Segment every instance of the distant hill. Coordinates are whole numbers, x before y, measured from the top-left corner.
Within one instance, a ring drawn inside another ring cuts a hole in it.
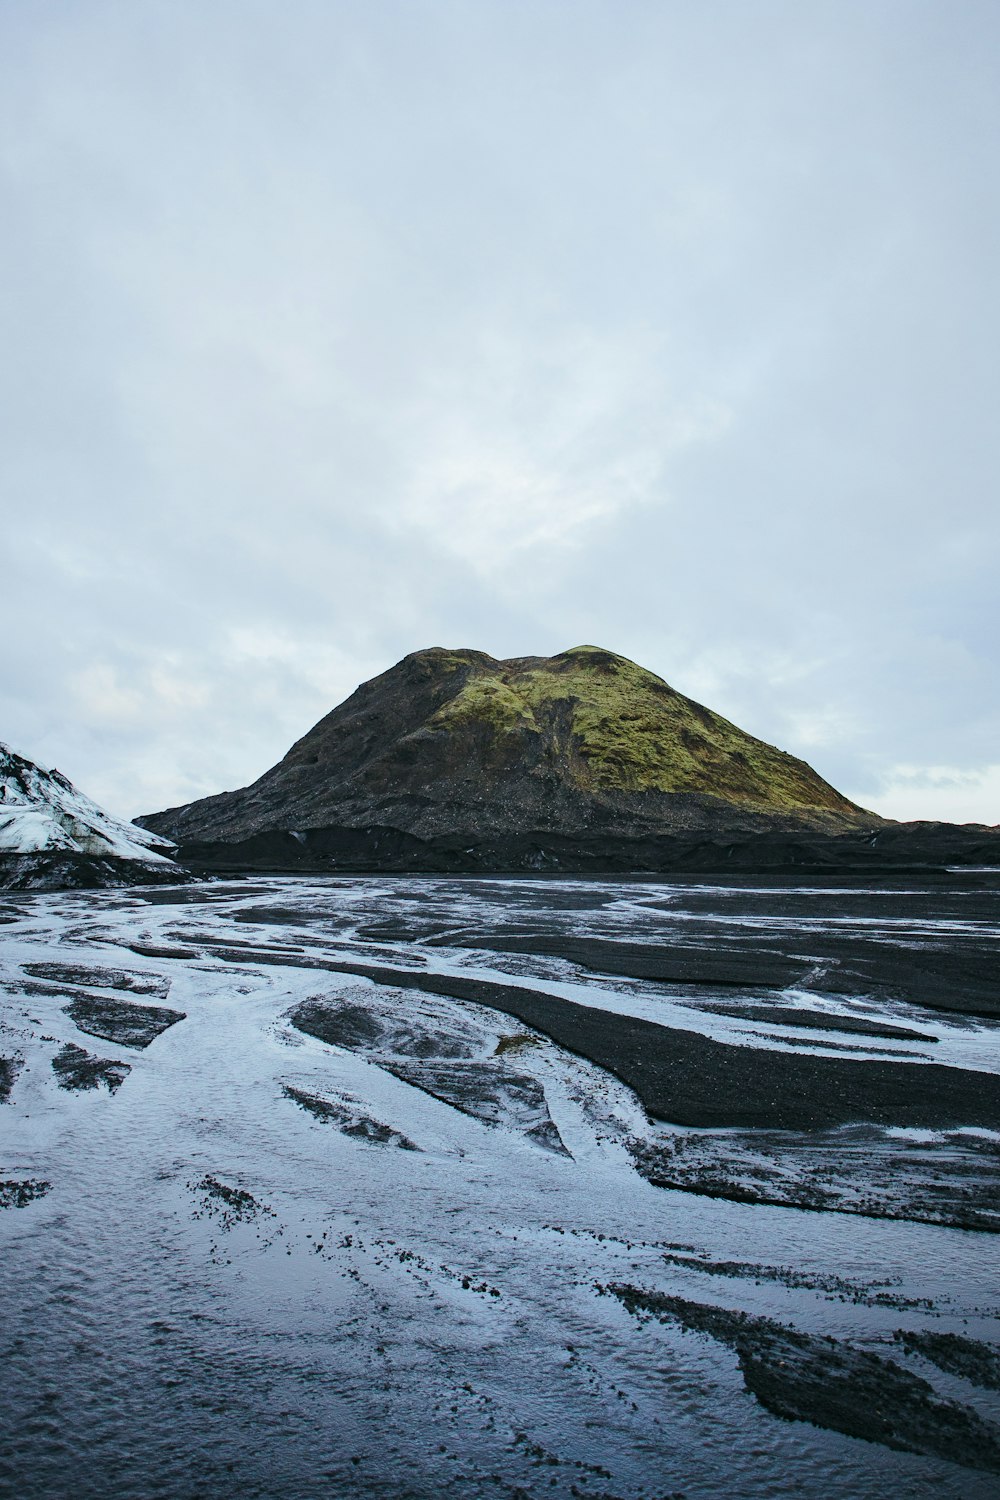
[[[282,760],[250,786],[138,819],[139,825],[185,845],[242,843],[278,833],[310,836],[317,830],[377,830],[414,840],[486,843],[538,835],[565,840],[643,840],[698,833],[846,833],[878,828],[885,821],[845,799],[805,762],[755,738],[623,656],[590,645],[551,656],[496,660],[481,651],[432,649],[418,651],[362,686],[296,743]]]

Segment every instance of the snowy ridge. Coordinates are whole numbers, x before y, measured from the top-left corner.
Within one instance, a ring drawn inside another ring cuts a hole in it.
[[[20,854],[57,851],[110,856],[159,865],[171,864],[168,854],[175,846],[168,839],[116,819],[79,791],[57,770],[48,771],[16,753],[0,741],[0,852]]]

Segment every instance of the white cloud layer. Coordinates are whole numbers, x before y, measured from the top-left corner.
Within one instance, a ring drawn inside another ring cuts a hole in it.
[[[877,806],[882,815],[903,821],[926,819],[958,823],[984,823],[991,826],[1000,825],[1000,762],[976,769],[968,770],[944,766],[918,767],[902,765],[891,768],[884,777],[877,793]]]
[[[470,645],[503,657],[596,641],[636,658],[758,735],[808,757],[826,777],[880,812],[997,818],[998,656],[1000,205],[993,146],[1000,123],[1000,11],[977,0],[719,4],[425,0],[303,0],[289,11],[255,0],[95,1],[85,6],[6,7],[0,15],[0,276],[0,479],[6,644],[0,734],[122,813],[133,814],[251,780],[361,680],[425,644]],[[898,767],[954,767],[951,784]]]

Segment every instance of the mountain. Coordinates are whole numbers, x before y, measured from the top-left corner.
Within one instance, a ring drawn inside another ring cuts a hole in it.
[[[283,760],[250,786],[144,817],[139,824],[185,845],[236,845],[280,833],[316,844],[319,830],[339,830],[340,842],[357,843],[360,830],[381,831],[384,840],[487,844],[533,837],[559,841],[643,840],[709,831],[838,833],[878,827],[883,820],[848,801],[804,762],[746,733],[626,658],[591,645],[545,657],[498,660],[475,650],[422,649],[364,685],[293,745]]]
[[[39,889],[59,886],[135,884],[142,880],[186,878],[167,855],[174,847],[170,839],[115,819],[75,787],[59,770],[46,770],[0,743],[0,885],[7,889]]]

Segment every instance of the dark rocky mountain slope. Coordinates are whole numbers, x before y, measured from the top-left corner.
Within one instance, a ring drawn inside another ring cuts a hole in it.
[[[804,762],[753,737],[629,660],[596,647],[583,646],[556,655],[499,661],[476,651],[432,649],[417,652],[362,686],[292,747],[282,761],[250,786],[145,817],[139,824],[182,844],[257,844],[279,833],[312,843],[352,841],[347,831],[381,830],[387,845],[458,843],[496,845],[530,835],[583,844],[712,833],[847,833],[873,829],[883,821],[844,798]]]

